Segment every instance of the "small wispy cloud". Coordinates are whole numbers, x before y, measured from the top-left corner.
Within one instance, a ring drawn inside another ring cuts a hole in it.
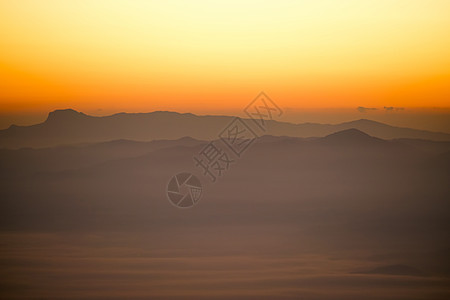
[[[392,111],[401,111],[405,109],[404,107],[391,107],[393,106],[388,107],[384,106],[384,110],[389,112]]]
[[[360,106],[356,108],[358,109],[357,110],[361,113],[365,113],[369,111],[373,111],[378,109],[376,108],[368,107],[364,107]]]

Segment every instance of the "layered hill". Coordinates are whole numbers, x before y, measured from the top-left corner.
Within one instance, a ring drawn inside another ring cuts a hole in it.
[[[229,116],[201,116],[188,113],[182,113],[157,111],[149,113],[121,113],[109,116],[99,117],[90,116],[71,109],[52,111],[44,123],[28,126],[20,126],[12,125],[8,129],[0,130],[0,148],[43,147],[65,144],[102,142],[121,139],[140,141],[146,141],[162,139],[177,139],[187,136],[202,140],[213,139],[232,121],[233,117]],[[354,128],[372,136],[384,139],[405,138],[433,140],[438,141],[450,141],[450,134],[433,132],[408,128],[396,127],[373,121],[363,119],[339,124],[318,124],[310,123],[296,124],[277,121],[268,121],[268,130],[264,132],[255,127],[253,128],[258,135],[266,135],[300,137],[322,137],[338,131]],[[255,126],[253,122],[247,120],[249,126]]]

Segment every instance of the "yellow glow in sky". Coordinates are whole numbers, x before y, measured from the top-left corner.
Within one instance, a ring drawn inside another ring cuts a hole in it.
[[[43,110],[65,107],[71,107],[81,110],[104,108],[131,111],[169,110],[222,109],[242,107],[262,90],[288,107],[410,106],[450,106],[450,1],[442,0],[420,1],[416,0],[284,1],[151,1],[126,0],[83,1],[79,0],[51,1],[12,0],[0,2],[0,111]]]

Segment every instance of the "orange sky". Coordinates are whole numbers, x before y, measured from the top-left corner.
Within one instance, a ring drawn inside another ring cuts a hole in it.
[[[0,110],[3,114],[22,112],[38,112],[70,107],[83,111],[140,111],[167,110],[203,112],[242,108],[263,89],[283,107],[299,108],[399,106],[404,107],[450,107],[450,0],[414,0],[292,1],[146,1],[110,0],[88,1],[12,0],[0,2]]]

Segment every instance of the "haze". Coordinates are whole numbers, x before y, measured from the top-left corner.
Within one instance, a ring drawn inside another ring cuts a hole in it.
[[[237,1],[51,0],[0,0],[0,300],[20,299],[47,300],[153,299],[158,300],[336,300],[450,300],[450,0]]]

